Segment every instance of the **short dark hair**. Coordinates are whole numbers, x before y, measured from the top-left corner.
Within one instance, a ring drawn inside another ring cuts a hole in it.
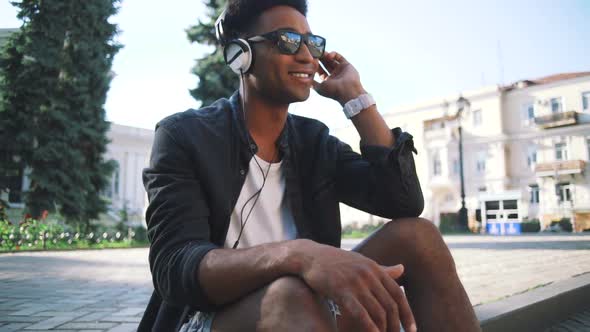
[[[254,22],[263,12],[275,6],[289,6],[295,9],[305,16],[307,15],[307,0],[228,0],[226,8],[226,11],[224,23],[224,29],[230,38],[234,38],[243,37],[251,29]]]

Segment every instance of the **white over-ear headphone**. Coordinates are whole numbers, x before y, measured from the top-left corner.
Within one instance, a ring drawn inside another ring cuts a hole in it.
[[[224,27],[224,23],[226,12],[225,8],[224,10],[216,21],[215,25],[216,37],[223,47],[223,53],[226,64],[231,68],[234,73],[239,74],[247,73],[251,67],[253,60],[253,53],[250,44],[245,39],[231,39],[226,33]]]

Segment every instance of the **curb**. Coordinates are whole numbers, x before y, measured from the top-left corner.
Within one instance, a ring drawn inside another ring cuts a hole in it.
[[[41,249],[21,250],[14,250],[0,251],[0,256],[6,254],[16,254],[37,253],[41,252],[43,253],[58,252],[81,251],[87,251],[110,250],[119,250],[134,249],[149,248],[149,244],[144,244],[146,245],[141,245],[125,247],[101,248],[65,248],[49,249],[45,250]]]
[[[478,306],[474,308],[483,332],[532,331],[542,331],[561,321],[566,319],[572,314],[582,310],[590,306],[590,273],[586,273],[567,280],[558,282],[495,302]]]

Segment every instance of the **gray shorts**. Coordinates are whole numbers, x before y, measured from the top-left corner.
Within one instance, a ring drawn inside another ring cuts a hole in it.
[[[215,312],[196,312],[196,314],[190,318],[189,322],[185,323],[181,328],[179,332],[211,332],[211,327],[215,316]],[[335,320],[336,320],[337,316],[341,315],[338,305],[331,300],[327,300],[327,305]]]

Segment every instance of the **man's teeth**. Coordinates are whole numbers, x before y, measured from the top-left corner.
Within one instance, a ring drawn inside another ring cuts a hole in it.
[[[296,77],[306,78],[310,77],[310,75],[305,73],[292,73],[290,74]]]

